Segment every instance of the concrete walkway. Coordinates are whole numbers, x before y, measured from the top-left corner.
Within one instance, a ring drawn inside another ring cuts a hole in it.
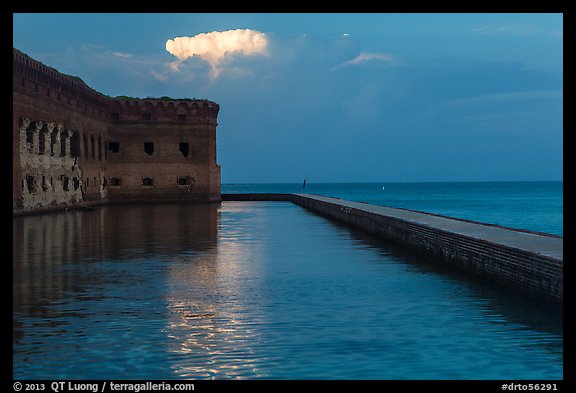
[[[317,200],[380,215],[396,218],[417,224],[474,238],[509,247],[527,251],[563,261],[563,238],[559,238],[514,230],[482,224],[463,221],[417,212],[380,206],[309,194],[296,194],[303,197]]]

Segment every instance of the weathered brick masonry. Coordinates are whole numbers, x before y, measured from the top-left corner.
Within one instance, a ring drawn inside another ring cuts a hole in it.
[[[160,98],[154,99],[112,98],[95,91],[78,78],[64,75],[13,48],[13,213],[18,214],[97,204],[112,201],[181,200],[204,201],[220,201],[220,168],[216,160],[216,130],[219,105],[211,101],[201,100]]]

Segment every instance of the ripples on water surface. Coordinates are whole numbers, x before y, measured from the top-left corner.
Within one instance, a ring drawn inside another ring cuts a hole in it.
[[[230,379],[562,379],[562,320],[544,308],[475,281],[447,267],[439,266],[283,202],[226,202],[219,205],[171,205],[107,206],[92,212],[71,212],[14,219],[14,256],[13,353],[14,379]]]

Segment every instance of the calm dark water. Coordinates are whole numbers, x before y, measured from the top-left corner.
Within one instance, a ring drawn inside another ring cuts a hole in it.
[[[72,212],[13,219],[13,377],[19,379],[505,379],[562,379],[562,318],[548,309],[440,265],[405,252],[376,239],[341,226],[286,202],[225,202],[221,204],[109,206],[86,212]]]
[[[561,235],[563,234],[563,181],[548,181],[546,182],[449,182],[427,183],[367,183],[333,184],[307,182],[305,190],[301,184],[222,184],[222,193],[309,193],[340,198],[353,201],[385,206],[404,208],[516,228]]]

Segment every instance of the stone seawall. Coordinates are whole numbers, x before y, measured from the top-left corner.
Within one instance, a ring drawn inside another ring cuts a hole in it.
[[[222,194],[222,201],[293,201],[293,194],[268,194],[262,193],[260,194]]]
[[[537,299],[559,306],[563,303],[563,237],[519,230],[418,212],[372,205],[333,198],[304,194],[222,194],[222,201],[290,201],[315,213],[333,219],[362,230],[441,262],[453,265],[491,282],[513,289]]]

